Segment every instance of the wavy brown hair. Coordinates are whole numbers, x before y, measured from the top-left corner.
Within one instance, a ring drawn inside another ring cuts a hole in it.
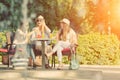
[[[71,28],[67,25],[62,29],[61,29],[59,34],[58,35],[58,40],[61,40],[66,41],[67,35],[69,32]]]

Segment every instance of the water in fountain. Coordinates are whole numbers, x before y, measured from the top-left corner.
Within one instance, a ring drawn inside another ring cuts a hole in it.
[[[26,69],[26,68],[28,64],[28,56],[29,58],[27,51],[27,41],[26,43],[27,32],[29,27],[28,26],[28,21],[27,14],[28,10],[27,12],[27,6],[28,0],[23,0],[22,9],[23,19],[22,20],[22,24],[17,30],[15,36],[16,34],[14,42],[15,43],[17,47],[16,48],[16,52],[12,60],[14,68],[15,69]]]

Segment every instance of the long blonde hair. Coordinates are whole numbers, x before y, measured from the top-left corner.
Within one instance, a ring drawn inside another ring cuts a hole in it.
[[[43,25],[39,26],[38,26],[36,21],[36,28],[37,26],[39,31],[37,32],[41,31],[39,32],[44,33],[45,28],[45,24],[44,26],[45,22],[42,20],[41,24]]]
[[[44,23],[46,22],[43,21],[41,26],[39,26],[39,31],[40,29],[41,33],[44,33],[45,29],[45,24]]]
[[[60,31],[58,35],[58,40],[61,40],[66,41],[67,35],[69,32],[71,28],[70,29],[69,25],[66,25],[64,28],[60,29]]]

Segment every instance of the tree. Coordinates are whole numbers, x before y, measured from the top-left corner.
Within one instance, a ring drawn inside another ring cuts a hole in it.
[[[0,18],[1,24],[0,23],[1,31],[6,30],[13,30],[13,31],[19,26],[21,18],[22,18],[21,9],[21,5],[22,1],[21,0],[17,1],[13,0],[2,0],[0,3],[0,16],[1,14]]]
[[[90,7],[94,5],[93,4],[91,5],[87,3],[92,1],[86,0],[28,0],[27,6],[27,10],[28,12],[27,17],[29,21],[30,25],[30,29],[31,29],[35,26],[34,21],[36,17],[36,16],[40,14],[44,16],[46,21],[47,25],[53,30],[57,28],[56,26],[60,26],[58,24],[61,19],[65,17],[69,19],[71,22],[72,28],[74,28],[77,33],[84,33],[82,34],[88,33],[92,31],[93,31],[94,21],[94,10]],[[0,27],[2,27],[2,29],[1,31],[9,29],[15,31],[20,25],[24,16],[23,13],[24,12],[22,8],[24,0],[2,0],[0,3],[0,12],[1,16],[0,17],[1,23]]]

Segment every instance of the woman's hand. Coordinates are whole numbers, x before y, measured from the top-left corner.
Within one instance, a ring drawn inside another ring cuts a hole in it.
[[[79,45],[77,44],[72,43],[70,46],[71,47],[77,47]]]

